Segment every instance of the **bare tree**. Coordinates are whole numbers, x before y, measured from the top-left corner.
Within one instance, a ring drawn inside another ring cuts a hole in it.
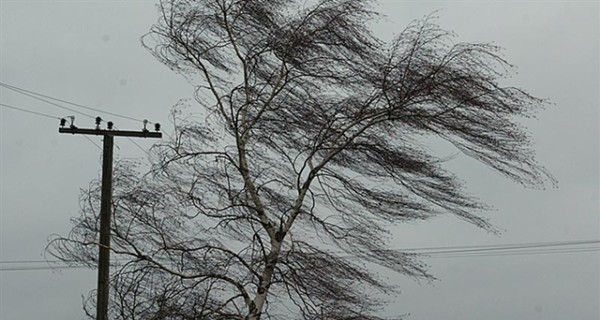
[[[529,138],[512,116],[529,116],[545,102],[519,89],[498,84],[512,68],[499,54],[499,48],[490,44],[454,43],[452,34],[439,28],[432,17],[413,22],[389,44],[377,39],[367,26],[376,15],[365,0],[320,0],[311,2],[285,0],[163,0],[160,5],[160,20],[142,40],[157,59],[198,85],[195,97],[201,109],[191,112],[176,107],[174,117],[176,130],[172,139],[152,149],[152,172],[143,176],[130,164],[116,169],[111,251],[120,258],[112,273],[111,319],[382,319],[376,315],[382,305],[381,294],[397,292],[374,273],[372,266],[382,266],[410,277],[430,278],[423,265],[412,255],[389,249],[386,241],[393,224],[424,219],[447,212],[484,229],[495,231],[487,220],[478,215],[485,205],[464,193],[460,181],[443,167],[443,161],[423,148],[423,137],[437,136],[454,144],[461,152],[480,161],[509,178],[530,187],[540,187],[553,178],[534,161]],[[96,181],[82,198],[83,210],[70,236],[54,239],[50,252],[62,259],[94,264],[98,227],[99,186]],[[194,116],[200,113],[205,121]]]

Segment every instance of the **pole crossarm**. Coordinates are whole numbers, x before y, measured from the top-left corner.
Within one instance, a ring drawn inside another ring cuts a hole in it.
[[[119,130],[93,129],[86,129],[66,127],[67,128],[59,128],[59,133],[81,134],[88,135],[118,136],[136,137],[147,138],[162,138],[162,132],[139,131]]]

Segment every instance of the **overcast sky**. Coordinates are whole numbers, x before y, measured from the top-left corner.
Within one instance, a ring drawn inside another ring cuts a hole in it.
[[[538,160],[548,168],[559,181],[558,189],[528,190],[507,180],[464,156],[459,156],[448,165],[465,180],[470,192],[496,208],[485,215],[503,232],[500,236],[487,233],[450,216],[398,227],[391,248],[403,248],[590,240],[600,240],[599,169],[600,10],[598,1],[387,1],[377,7],[388,16],[374,27],[376,34],[386,39],[399,32],[411,21],[436,11],[442,28],[457,32],[457,41],[492,42],[505,48],[505,56],[519,71],[505,84],[522,87],[538,97],[547,98],[553,103],[534,120],[522,121],[534,137]],[[127,116],[159,122],[169,131],[168,112],[179,99],[191,97],[193,88],[184,79],[156,61],[140,44],[140,36],[147,32],[157,17],[154,1],[0,1],[0,82]],[[96,271],[83,269],[12,271],[2,269],[45,265],[13,262],[43,260],[42,252],[51,233],[66,234],[70,231],[70,219],[79,215],[79,191],[100,174],[100,138],[57,134],[58,120],[0,107],[0,319],[82,319],[81,297],[96,286]],[[432,272],[440,281],[419,284],[407,278],[393,277],[389,280],[401,284],[403,293],[387,312],[409,313],[414,320],[444,319],[521,319],[525,320],[600,319],[600,252],[592,251],[481,257],[425,258]],[[58,117],[74,114],[0,87],[0,103]],[[142,157],[153,141],[136,139],[137,146],[126,139],[117,138],[117,158]],[[120,129],[141,129],[142,123],[103,115],[105,119],[114,121]],[[75,120],[80,127],[93,127],[92,120],[80,115]],[[450,154],[455,151],[436,145],[436,150]],[[96,116],[95,111],[79,110]]]

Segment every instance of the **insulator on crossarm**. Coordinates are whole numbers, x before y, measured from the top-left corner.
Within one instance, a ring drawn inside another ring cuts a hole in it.
[[[98,129],[100,129],[100,125],[102,121],[102,118],[99,116],[95,118],[96,129],[100,130]]]
[[[148,132],[147,125],[149,121],[145,119],[143,121],[143,130],[141,131],[145,132]]]
[[[60,127],[64,127],[66,124],[66,120],[65,118],[61,118],[60,121]]]
[[[72,129],[76,128],[75,124],[74,126],[75,116],[68,116],[68,117],[70,120],[70,128]]]
[[[158,131],[156,132],[160,131],[161,128],[160,123],[155,123],[154,126],[155,131]]]
[[[108,121],[107,124],[107,128],[108,130],[112,130],[113,128],[113,123],[112,121]]]

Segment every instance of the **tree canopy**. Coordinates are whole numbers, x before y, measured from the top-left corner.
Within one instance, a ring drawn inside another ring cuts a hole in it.
[[[486,206],[464,192],[460,179],[444,168],[444,161],[423,147],[424,137],[435,136],[451,142],[458,150],[515,181],[529,187],[541,187],[554,179],[534,160],[530,138],[514,117],[531,117],[545,102],[518,88],[501,85],[513,66],[504,60],[497,46],[485,43],[455,43],[453,34],[440,28],[432,17],[412,22],[389,43],[379,40],[368,27],[378,15],[367,0],[320,0],[311,2],[286,0],[161,0],[160,18],[142,42],[157,59],[196,85],[194,109],[174,108],[175,133],[151,151],[152,170],[142,176],[135,167],[124,162],[115,170],[111,251],[120,259],[112,274],[111,319],[380,319],[381,294],[397,292],[370,268],[379,265],[410,277],[425,278],[431,277],[415,255],[391,250],[386,240],[394,224],[425,219],[441,214],[452,214],[483,229],[494,231],[493,226],[479,214]],[[96,257],[100,184],[94,181],[82,198],[82,211],[70,235],[53,240],[50,251],[60,259],[94,265]]]

